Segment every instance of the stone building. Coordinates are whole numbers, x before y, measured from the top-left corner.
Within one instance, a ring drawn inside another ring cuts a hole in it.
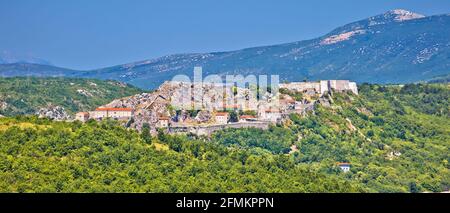
[[[158,118],[158,122],[156,126],[159,128],[167,128],[169,126],[169,122],[170,118],[165,116],[161,116]]]
[[[351,82],[348,80],[322,80],[318,82],[296,82],[286,83],[280,84],[280,88],[283,88],[295,91],[312,93],[312,91],[316,91],[317,94],[323,94],[329,91],[333,90],[337,92],[350,91],[354,93],[354,94],[358,94],[357,86],[355,82]]]
[[[252,122],[257,121],[257,118],[255,116],[251,115],[241,115],[243,116],[239,116],[239,122]]]
[[[75,119],[76,120],[78,120],[82,122],[87,122],[85,121],[89,120],[90,116],[89,112],[78,112],[77,114],[76,112]]]
[[[349,172],[350,170],[350,168],[351,164],[349,163],[337,163],[338,167],[340,167],[340,169],[344,172]]]
[[[225,112],[217,112],[216,111],[215,116],[216,123],[221,124],[226,124],[228,123],[229,113]]]
[[[130,119],[133,115],[133,109],[131,108],[97,108],[95,111],[89,112],[91,118],[99,120],[106,118],[112,118],[117,120],[121,120]]]
[[[263,119],[266,120],[273,122],[278,122],[279,119],[281,119],[281,114],[280,110],[276,109],[268,109],[266,110],[265,110],[263,115],[262,116]]]

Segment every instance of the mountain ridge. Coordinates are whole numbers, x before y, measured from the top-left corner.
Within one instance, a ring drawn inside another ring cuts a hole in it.
[[[291,81],[329,79],[346,79],[358,82],[381,83],[405,83],[422,81],[438,76],[448,74],[450,70],[450,39],[445,35],[450,35],[450,14],[426,16],[401,9],[397,9],[338,27],[323,36],[307,40],[255,47],[251,47],[233,51],[222,51],[206,53],[193,53],[175,54],[87,71],[68,72],[66,75],[70,77],[109,79],[126,82],[142,88],[155,88],[164,81],[169,80],[178,73],[192,76],[194,66],[202,66],[204,75],[213,74],[225,75],[230,74],[257,75],[264,74],[268,75],[279,74],[282,81]]]
[[[450,20],[449,15],[435,15],[431,16],[413,15],[407,20],[396,20],[397,16],[391,16],[396,12],[388,11],[387,13],[354,22],[335,29],[329,33],[314,39],[257,47],[252,47],[234,51],[203,53],[197,53],[177,54],[165,56],[159,58],[94,70],[86,75],[91,76],[108,76],[141,86],[151,85],[153,81],[161,83],[162,79],[169,80],[171,76],[178,74],[192,75],[192,67],[197,66],[203,66],[204,74],[280,74],[280,79],[291,81],[307,79],[313,80],[335,78],[345,78],[359,82],[384,83],[399,83],[414,82],[448,73],[450,64],[448,64],[449,38],[438,37],[444,33],[434,33],[435,30],[449,32]],[[370,73],[356,73],[345,67],[354,64],[352,69],[369,69],[371,57],[365,56],[367,63],[358,62],[365,49],[369,49],[373,55],[383,55],[374,62],[378,67]],[[436,52],[436,48],[445,48],[439,59],[444,64],[435,63],[427,67],[427,63]],[[407,76],[402,73],[393,73],[389,77],[389,71],[396,69],[403,71],[411,69],[409,67],[416,67],[418,74]],[[344,45],[351,46],[334,55],[332,61],[324,57]],[[386,18],[393,21],[387,23],[370,25],[370,21],[379,20]],[[408,55],[408,61],[394,61],[399,54]],[[401,30],[420,31],[414,35],[402,35]],[[408,47],[395,51],[389,51],[395,48],[395,42]],[[379,35],[381,30],[388,31],[381,39]],[[333,35],[337,36],[329,40],[328,44],[323,40]],[[421,28],[431,28],[432,38],[426,34],[430,30]],[[413,45],[407,46],[408,43],[426,43],[421,45]],[[372,46],[374,38],[380,47]],[[350,33],[343,38],[339,37],[342,33]],[[311,57],[320,47],[324,49]],[[387,70],[391,63],[396,66]],[[366,42],[358,48],[353,46]],[[391,44],[385,41],[388,35]],[[404,66],[408,62],[416,64]],[[353,53],[353,57],[344,57]],[[400,40],[396,37],[406,37]],[[422,47],[416,50],[412,47]],[[423,39],[418,42],[414,39]],[[364,77],[355,76],[358,74]]]
[[[32,56],[30,55],[21,55],[7,51],[0,51],[0,64],[4,64],[21,63],[41,64],[44,65],[52,65],[52,63],[50,61]]]

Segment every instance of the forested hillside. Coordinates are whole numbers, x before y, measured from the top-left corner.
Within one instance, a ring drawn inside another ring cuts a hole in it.
[[[155,137],[127,129],[112,121],[80,123],[58,122],[32,117],[0,118],[0,190],[4,192],[222,192],[421,192],[432,191],[437,192],[449,190],[450,184],[449,159],[450,140],[449,85],[421,84],[417,85],[394,86],[360,85],[360,96],[335,93],[328,98],[332,101],[331,107],[317,106],[314,112],[304,117],[293,114],[287,122],[264,131],[256,129],[230,129],[218,132],[210,138],[189,136],[173,136],[160,133]],[[351,162],[350,172],[344,173],[336,166],[337,162]]]
[[[105,81],[90,79],[54,78],[18,77],[13,78],[0,78],[0,114],[6,116],[10,116],[28,114],[33,114],[42,107],[47,107],[50,105],[64,107],[69,114],[74,114],[75,112],[95,109],[96,107],[107,103],[115,99],[136,94],[143,91],[132,86],[114,81]]]

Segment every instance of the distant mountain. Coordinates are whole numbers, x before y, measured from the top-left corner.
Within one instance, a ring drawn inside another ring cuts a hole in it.
[[[23,63],[13,63],[11,64],[0,64],[0,77],[6,77],[25,76],[48,77],[56,77],[71,76],[80,75],[78,74],[83,71],[77,71],[59,67],[48,65],[37,64]]]
[[[449,83],[450,81],[450,72],[449,74],[437,76],[426,81],[428,83]]]
[[[51,62],[48,61],[43,59],[28,55],[22,55],[14,53],[7,51],[0,51],[0,64],[22,63],[40,64],[45,65],[52,65]]]
[[[144,88],[155,88],[164,81],[178,74],[192,75],[194,66],[203,66],[204,75],[211,74],[244,74],[279,74],[282,81],[288,81],[328,79],[347,79],[358,82],[383,83],[401,83],[422,81],[450,73],[450,14],[431,16],[427,17],[423,15],[404,10],[393,10],[382,14],[342,26],[323,36],[315,39],[275,45],[250,48],[235,51],[206,53],[178,54],[137,62],[84,72],[55,72],[67,76],[120,80]],[[30,69],[24,73],[39,75],[40,71]]]
[[[326,35],[315,39],[277,45],[251,48],[236,51],[199,54],[180,54],[167,56],[155,59],[101,69],[86,73],[86,77],[118,79],[141,87],[150,88],[155,87],[165,80],[170,79],[177,74],[183,74],[192,75],[194,66],[202,66],[205,74],[280,74],[280,79],[291,81],[307,79],[311,80],[324,79],[348,79],[359,82],[384,83],[396,83],[413,82],[431,78],[435,76],[446,74],[450,72],[450,31],[450,15],[438,15],[429,17],[403,10],[394,10],[386,13],[340,27]]]

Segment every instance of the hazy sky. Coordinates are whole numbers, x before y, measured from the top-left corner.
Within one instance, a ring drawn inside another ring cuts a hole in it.
[[[31,55],[51,61],[55,65],[76,69],[91,69],[158,57],[175,53],[202,52],[233,50],[248,47],[289,42],[313,38],[324,34],[339,26],[385,12],[392,9],[401,8],[428,15],[450,13],[450,0],[375,0],[371,1],[355,0],[317,0],[313,1],[285,0],[164,0],[157,1],[147,0],[23,0],[0,0],[0,50]]]

